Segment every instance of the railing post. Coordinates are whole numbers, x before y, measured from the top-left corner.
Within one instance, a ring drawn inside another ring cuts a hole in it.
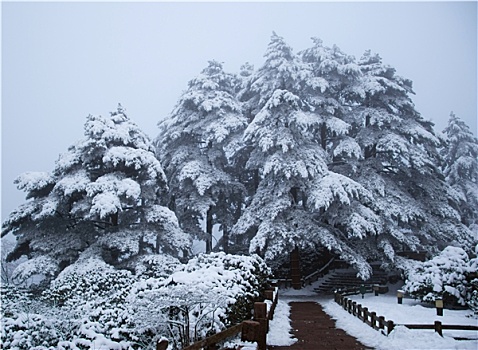
[[[371,312],[371,324],[372,328],[375,328],[376,322],[376,312]]]
[[[366,323],[368,322],[368,309],[369,308],[365,307],[363,309],[363,322]]]
[[[265,303],[257,302],[254,305],[254,320],[260,323],[258,338],[256,340],[258,344],[258,350],[266,350],[266,345],[267,347],[266,341],[268,329],[267,306]]]
[[[259,336],[259,330],[260,326],[259,322],[248,320],[249,321],[245,321],[242,323],[241,336],[241,341],[248,341],[253,342],[257,340]]]
[[[390,319],[387,323],[387,335],[391,333],[393,331],[394,327],[395,326],[393,321],[391,320]]]
[[[265,290],[264,293],[264,298],[267,300],[273,301],[273,295],[274,291],[272,290]]]
[[[384,326],[385,320],[384,316],[379,316],[378,319],[379,325],[379,329],[384,329]]]
[[[442,328],[442,323],[439,321],[435,321],[434,325],[435,331],[436,332],[441,336],[443,337]]]

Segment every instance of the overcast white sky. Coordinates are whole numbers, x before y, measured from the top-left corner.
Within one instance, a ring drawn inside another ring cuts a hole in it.
[[[245,61],[260,66],[273,30],[287,41],[296,52],[312,46],[311,37],[320,37],[327,46],[337,45],[346,53],[359,58],[367,48],[381,55],[384,62],[396,68],[397,73],[412,80],[416,94],[413,101],[424,117],[435,122],[437,130],[442,131],[452,110],[469,125],[476,135],[477,121],[477,2],[466,2],[352,2],[258,3],[240,2],[180,3],[176,2],[122,3],[19,3],[2,2],[2,218],[24,201],[24,194],[13,185],[13,180],[24,171],[51,171],[58,156],[83,135],[83,125],[88,114],[107,114],[115,109],[119,102],[126,108],[129,116],[153,139],[157,134],[157,122],[168,115],[189,80],[195,76],[213,59],[223,62],[226,71],[237,72]]]

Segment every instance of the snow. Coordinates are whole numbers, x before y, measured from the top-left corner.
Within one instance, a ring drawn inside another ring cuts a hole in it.
[[[387,336],[373,329],[361,320],[347,312],[330,297],[319,296],[312,290],[317,286],[313,284],[300,290],[288,289],[280,291],[280,302],[284,303],[294,301],[315,301],[322,305],[324,311],[334,319],[337,327],[345,330],[350,335],[355,337],[366,346],[379,350],[403,350],[412,349],[416,350],[445,349],[471,349],[476,350],[478,346],[478,335],[476,331],[465,331],[443,330],[443,337],[439,336],[434,330],[412,330],[400,325],[407,324],[434,324],[435,320],[441,321],[443,325],[478,325],[478,319],[471,317],[467,317],[471,314],[471,310],[453,310],[445,309],[442,317],[436,315],[435,308],[422,306],[419,301],[405,297],[401,305],[397,303],[396,291],[400,285],[389,285],[390,292],[377,296],[367,293],[362,300],[361,295],[348,296],[354,300],[388,320],[393,320],[398,326]],[[271,324],[270,334],[274,337],[276,333],[290,328],[285,319],[281,324]],[[455,340],[452,336],[467,338],[472,340]]]
[[[270,330],[267,335],[267,344],[274,346],[288,346],[294,344],[298,340],[291,337],[291,333],[292,329],[290,323],[290,307],[286,301],[280,299],[280,294],[279,296],[279,300],[275,310],[273,320],[271,320],[269,324]]]
[[[41,189],[53,183],[54,179],[50,173],[44,172],[25,172],[16,178],[14,182],[19,190],[24,190],[25,192],[29,192]]]

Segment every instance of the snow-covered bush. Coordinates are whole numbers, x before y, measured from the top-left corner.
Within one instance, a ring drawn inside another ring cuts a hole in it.
[[[135,272],[136,276],[146,279],[149,278],[156,278],[160,279],[168,278],[181,264],[179,260],[171,256],[163,255],[152,254],[141,257],[138,261],[135,266]]]
[[[2,285],[1,295],[2,299],[1,328],[1,347],[5,349],[23,350],[38,349],[54,349],[49,345],[57,344],[60,339],[61,331],[55,321],[48,318],[40,314],[45,310],[40,303],[34,299],[31,293],[24,289],[18,288],[12,285]]]
[[[128,304],[135,307],[134,322],[139,329],[145,330],[153,325],[157,326],[157,332],[167,332],[172,339],[176,348],[181,348],[197,340],[218,332],[233,324],[238,323],[250,317],[254,302],[260,298],[260,292],[266,287],[266,281],[271,271],[259,256],[238,256],[221,253],[213,253],[200,255],[181,267],[168,278],[164,280],[152,278],[144,280],[135,284],[127,300]]]
[[[132,277],[130,271],[116,269],[97,258],[89,258],[71,265],[62,271],[58,277],[53,281],[48,289],[43,294],[44,298],[60,305],[67,303],[71,303],[82,304],[86,301],[91,301],[97,298],[106,296],[119,291],[132,284]]]
[[[153,255],[140,257],[135,265],[135,274],[113,267],[94,255],[81,257],[78,261],[64,269],[39,298],[18,289],[6,288],[2,291],[2,343],[7,349],[76,349],[153,349],[157,338],[167,336],[173,343],[173,348],[179,349],[192,342],[218,332],[249,317],[253,304],[260,296],[270,272],[262,259],[257,256],[236,256],[223,253],[215,253],[198,257],[183,265],[175,258],[164,255]]]
[[[466,277],[471,273],[476,271],[476,265],[475,259],[470,260],[466,252],[462,248],[447,246],[441,253],[430,260],[420,264],[416,264],[414,269],[408,271],[408,274],[404,289],[409,294],[426,302],[432,302],[437,298],[443,298],[445,304],[451,305],[457,303],[464,306],[471,297],[470,284]]]

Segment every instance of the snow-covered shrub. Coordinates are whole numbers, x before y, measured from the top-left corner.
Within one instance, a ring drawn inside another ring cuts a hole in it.
[[[59,341],[59,335],[56,329],[54,322],[38,314],[19,313],[10,317],[2,317],[2,345],[4,349],[18,350],[47,349],[56,349],[50,344],[57,344]]]
[[[476,278],[471,281],[470,286],[470,290],[469,297],[467,301],[467,304],[469,308],[473,311],[475,315],[478,315],[478,278]]]
[[[11,285],[2,285],[1,295],[2,299],[1,320],[2,329],[1,338],[1,347],[5,349],[11,349],[18,350],[23,349],[27,350],[34,349],[50,349],[50,345],[57,343],[60,338],[60,334],[54,320],[51,320],[40,314],[44,309],[40,303],[34,299],[31,293],[24,289],[21,289]]]
[[[445,304],[453,304],[458,303],[464,306],[470,297],[469,284],[467,277],[469,273],[473,272],[473,266],[466,252],[462,248],[447,246],[441,253],[430,260],[416,265],[414,269],[408,271],[408,274],[404,289],[409,294],[426,302],[432,302],[437,298],[443,298]],[[476,266],[474,271],[476,273]]]
[[[87,301],[91,301],[99,297],[103,297],[109,295],[132,285],[132,280],[130,271],[116,269],[97,258],[92,257],[76,263],[63,270],[57,278],[53,281],[48,289],[43,294],[44,298],[60,305],[64,304],[68,302],[72,303],[81,304]]]
[[[181,263],[178,259],[168,255],[151,254],[151,255],[142,256],[135,265],[135,273],[138,277],[147,279],[148,278],[156,278],[161,279],[168,278],[178,267]]]
[[[470,271],[467,277],[469,284],[469,291],[467,301],[467,305],[473,310],[475,315],[478,315],[478,243],[475,248],[475,258],[470,259]]]
[[[218,332],[233,324],[238,323],[250,317],[250,312],[253,308],[254,301],[258,300],[261,292],[265,287],[270,270],[261,258],[257,256],[239,256],[222,253],[213,253],[200,255],[178,269],[165,280],[154,278],[144,280],[135,284],[127,300],[128,305],[134,306],[134,321],[137,328],[146,331],[153,326],[157,326],[156,333],[167,332],[174,342],[177,349],[197,340]]]

